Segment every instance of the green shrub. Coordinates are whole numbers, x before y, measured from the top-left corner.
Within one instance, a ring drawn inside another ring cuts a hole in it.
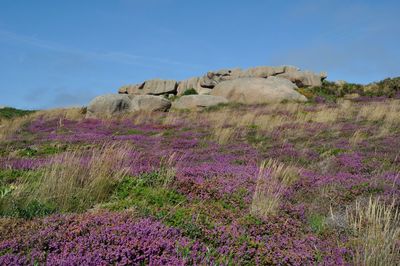
[[[182,96],[191,95],[196,95],[198,94],[196,90],[193,88],[191,88],[183,92]]]

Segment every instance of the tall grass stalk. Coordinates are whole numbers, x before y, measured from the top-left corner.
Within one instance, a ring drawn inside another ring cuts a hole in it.
[[[351,210],[347,210],[346,216],[353,233],[353,240],[355,247],[353,261],[355,265],[397,265],[400,260],[400,213],[394,202],[390,205],[386,205],[377,198],[373,199],[371,197],[366,205],[360,202],[356,202],[355,208]]]
[[[84,154],[76,152],[70,152],[66,153],[60,157],[53,159],[48,166],[43,169],[36,180],[29,179],[22,187],[25,195],[28,195],[27,201],[51,202],[62,211],[76,211],[83,210],[90,207],[94,204],[106,200],[111,193],[115,184],[127,175],[127,169],[123,167],[123,162],[127,155],[127,149],[124,145],[112,144],[110,145],[105,145],[98,149],[93,150],[88,154]]]
[[[266,218],[270,215],[276,214],[287,187],[294,183],[298,178],[299,171],[294,167],[289,165],[289,166],[271,159],[271,160],[263,162],[260,167],[255,190],[252,201],[251,208],[251,212],[256,215]]]

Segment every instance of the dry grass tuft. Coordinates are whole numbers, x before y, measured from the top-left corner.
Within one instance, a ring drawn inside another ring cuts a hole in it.
[[[353,240],[356,248],[353,259],[355,265],[396,265],[400,260],[400,248],[399,244],[400,236],[400,214],[394,203],[387,205],[383,204],[378,198],[374,199],[370,198],[367,204],[356,203],[355,209],[350,211],[348,209],[346,214],[348,222],[353,232],[354,236]]]
[[[29,116],[18,117],[10,120],[4,120],[0,125],[0,141],[4,141],[8,140],[12,136],[21,130],[25,124],[26,125],[30,120],[31,122],[31,115],[27,115]]]
[[[278,209],[285,191],[287,187],[293,184],[299,178],[299,170],[292,166],[287,166],[281,163],[271,159],[271,160],[262,163],[260,167],[255,191],[253,197],[251,208],[251,212],[254,214],[265,218],[276,213]]]
[[[226,144],[233,138],[235,131],[235,129],[230,127],[229,128],[225,128],[219,127],[214,129],[214,140],[220,144]]]
[[[36,180],[30,180],[21,187],[23,195],[29,195],[28,201],[50,202],[54,203],[60,210],[69,211],[82,210],[89,207],[93,204],[107,199],[111,192],[115,184],[127,175],[127,169],[122,168],[122,163],[127,156],[127,148],[123,145],[114,144],[110,145],[105,145],[98,149],[94,150],[89,154],[85,155],[75,152],[70,152],[66,153],[60,157],[53,159],[50,164],[42,170]]]
[[[176,174],[176,170],[174,166],[176,162],[180,160],[180,158],[177,158],[177,154],[173,152],[170,156],[162,158],[160,164],[160,176],[162,176],[162,181],[160,185],[164,188],[168,188],[173,182],[175,179]]]
[[[357,145],[363,141],[364,141],[366,137],[365,134],[366,133],[362,133],[364,132],[360,130],[356,130],[352,136],[350,137],[349,141],[350,145],[354,146],[353,147]]]

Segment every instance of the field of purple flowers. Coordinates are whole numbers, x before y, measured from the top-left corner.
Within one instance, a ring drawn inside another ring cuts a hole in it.
[[[314,103],[306,104],[288,103],[254,106],[231,105],[212,108],[197,112],[144,113],[112,119],[87,119],[77,110],[39,112],[3,125],[0,139],[0,265],[294,265],[395,265],[400,259],[399,203],[400,191],[400,101],[395,99],[372,98],[334,103]]]

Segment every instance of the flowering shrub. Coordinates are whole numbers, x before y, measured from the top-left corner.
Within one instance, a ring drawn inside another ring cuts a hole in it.
[[[39,228],[26,234],[0,243],[0,265],[23,265],[39,263],[45,263],[49,265],[108,265],[112,264],[125,265],[177,265],[196,264],[203,260],[206,250],[205,246],[182,236],[178,230],[166,227],[160,223],[149,219],[134,220],[125,214],[102,213],[104,214],[95,214],[60,216],[52,216],[39,223]]]

